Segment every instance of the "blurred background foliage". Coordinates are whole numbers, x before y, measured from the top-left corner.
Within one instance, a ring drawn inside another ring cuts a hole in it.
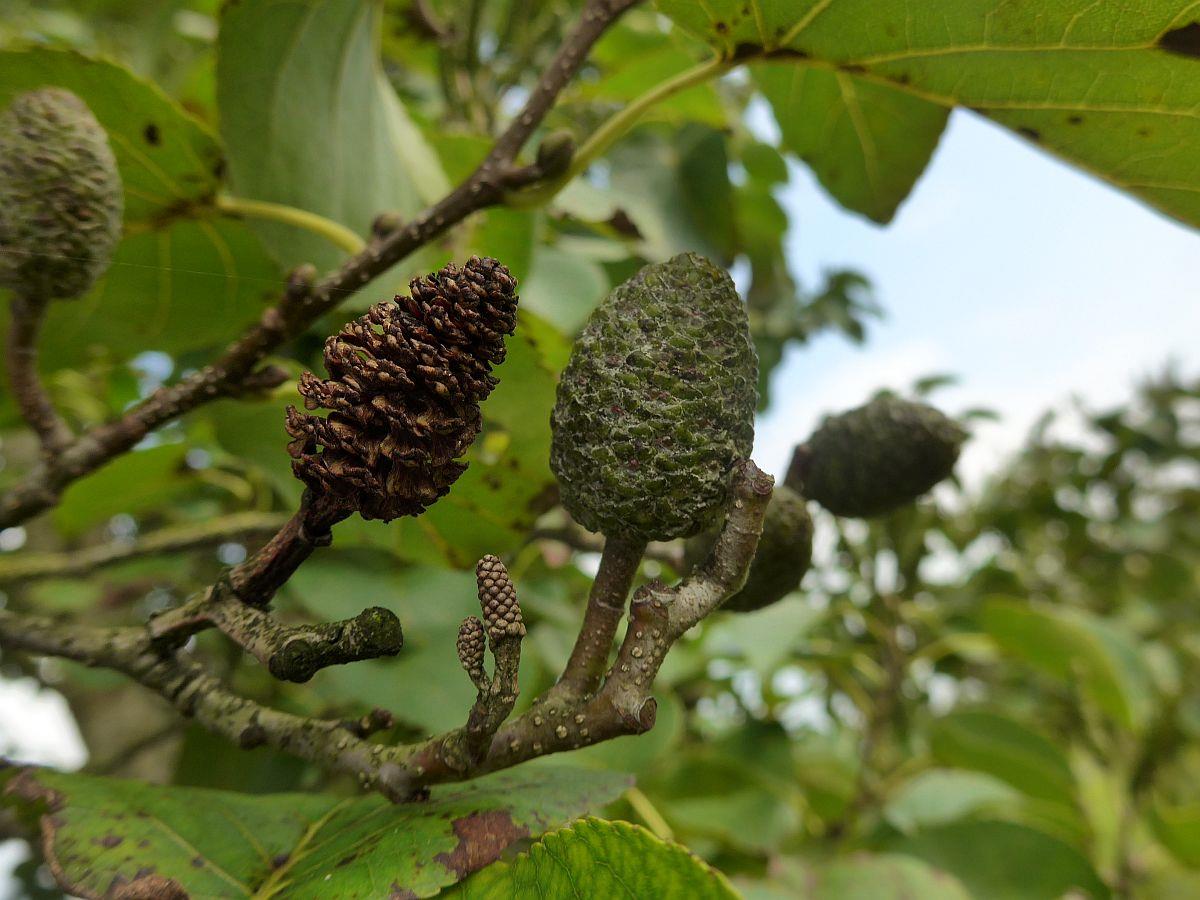
[[[815,563],[798,593],[754,615],[714,615],[675,649],[658,683],[659,719],[652,733],[572,753],[571,762],[635,773],[639,788],[607,811],[677,839],[727,873],[748,897],[1058,897],[1070,891],[1151,898],[1200,895],[1200,627],[1196,577],[1200,570],[1200,384],[1167,370],[1115,410],[1082,410],[1066,430],[1045,419],[1009,465],[972,493],[950,484],[916,505],[870,523],[818,515]],[[241,217],[223,198],[254,197],[317,212],[363,236],[380,208],[408,217],[465,175],[486,151],[498,121],[516,109],[581,5],[570,0],[328,2],[277,6],[212,0],[9,0],[0,23],[0,100],[52,78],[84,95],[110,132],[129,194],[125,237],[111,272],[89,297],[53,311],[45,351],[52,393],[75,426],[91,426],[207,359],[279,294],[287,269],[304,261],[332,267],[345,253],[328,235]],[[409,642],[399,658],[328,669],[307,686],[279,684],[221,640],[200,636],[200,651],[241,691],[300,714],[359,715],[374,705],[394,711],[398,738],[454,727],[473,696],[452,651],[458,621],[475,605],[471,566],[486,551],[507,557],[531,627],[522,674],[525,699],[548,685],[567,658],[596,556],[544,537],[566,526],[548,468],[549,416],[556,376],[594,302],[645,262],[695,249],[731,267],[746,297],[762,367],[762,406],[770,404],[772,371],[787,348],[828,330],[862,342],[879,311],[866,278],[851,269],[830,271],[823,284],[799,285],[782,250],[789,219],[774,195],[788,177],[782,148],[762,142],[745,124],[757,85],[737,75],[693,87],[660,104],[584,178],[540,208],[498,208],[477,216],[343,303],[279,361],[294,374],[317,365],[323,336],[415,275],[474,253],[499,256],[521,280],[522,321],[465,477],[426,516],[385,525],[354,520],[286,586],[276,605],[284,617],[338,619],[379,603],[399,613]],[[284,450],[283,409],[297,397],[290,382],[264,400],[216,402],[165,428],[124,458],[71,488],[55,512],[0,537],[3,551],[65,552],[228,520],[229,529],[190,549],[72,575],[2,584],[8,605],[127,623],[188,596],[246,553],[300,496]],[[5,656],[4,677],[32,677],[66,696],[88,748],[90,771],[249,791],[353,789],[271,750],[240,751],[181,721],[165,704],[119,677],[67,664]],[[546,125],[581,135],[699,56],[699,42],[640,8],[614,27]],[[14,481],[37,457],[6,396],[0,399],[0,485]],[[645,565],[645,577],[676,575],[667,551]],[[936,395],[937,377],[910,389]],[[36,867],[21,870],[36,893]]]

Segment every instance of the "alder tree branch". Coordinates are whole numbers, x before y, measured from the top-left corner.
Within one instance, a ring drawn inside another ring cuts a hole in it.
[[[240,512],[198,523],[163,527],[136,540],[110,543],[66,552],[30,553],[0,557],[0,585],[44,579],[86,575],[98,569],[150,556],[187,551],[233,541],[273,535],[288,521],[288,515],[277,513]]]
[[[162,695],[183,714],[244,747],[268,745],[351,776],[396,801],[420,797],[431,784],[463,780],[540,756],[648,730],[656,718],[652,686],[668,650],[682,635],[742,586],[755,551],[773,482],[748,459],[733,468],[727,520],[705,563],[675,587],[654,581],[637,589],[614,664],[608,665],[630,588],[647,547],[644,541],[617,535],[607,539],[575,647],[560,679],[522,715],[507,723],[517,698],[520,645],[526,631],[515,589],[499,558],[482,558],[476,573],[482,617],[464,621],[457,642],[458,656],[478,692],[464,726],[415,744],[384,745],[368,738],[391,723],[391,715],[377,711],[358,720],[310,719],[273,710],[229,691],[185,649],[191,635],[215,627],[285,680],[304,681],[326,666],[397,653],[404,642],[399,622],[388,610],[375,606],[344,622],[292,625],[279,622],[268,612],[273,595],[317,548],[331,543],[331,527],[351,513],[352,506],[328,493],[306,491],[301,506],[258,551],[199,594],[139,627],[97,628],[0,609],[0,647],[60,657],[121,672]],[[260,367],[269,352],[301,332],[343,298],[473,212],[503,201],[509,192],[562,174],[563,153],[541,153],[532,165],[517,165],[517,155],[605,29],[638,0],[587,0],[580,18],[516,117],[470,177],[439,202],[406,224],[389,215],[378,218],[370,245],[320,281],[311,265],[294,270],[283,298],[212,364],[177,384],[156,391],[117,420],[71,440],[0,501],[0,527],[15,524],[54,504],[65,486],[127,450],[150,431],[212,399],[281,383],[282,371]],[[485,647],[494,663],[487,673]]]
[[[148,628],[96,628],[0,610],[0,643],[7,648],[60,657],[120,671],[167,698],[184,715],[245,748],[267,745],[356,778],[360,784],[399,802],[420,797],[430,785],[467,779],[552,753],[583,747],[619,736],[644,732],[654,725],[656,710],[652,687],[667,652],[680,637],[742,586],[754,555],[773,481],[748,460],[733,472],[732,496],[726,522],[706,561],[690,577],[674,587],[653,581],[636,591],[617,660],[593,696],[567,699],[552,687],[522,715],[503,725],[516,700],[520,642],[525,632],[515,594],[499,561],[487,556],[479,565],[480,599],[495,667],[490,679],[482,671],[481,644],[460,641],[459,654],[479,690],[465,726],[416,744],[388,745],[371,742],[365,736],[391,722],[388,714],[376,712],[359,722],[307,718],[273,710],[231,692],[183,651],[165,650]]]
[[[209,605],[205,613],[206,621],[216,627],[263,663],[275,678],[298,683],[308,682],[320,669],[330,666],[395,655],[404,647],[401,624],[393,612],[381,607],[369,607],[351,619],[312,625],[289,626],[281,624],[269,614],[231,598]]]
[[[413,28],[423,36],[439,43],[445,43],[454,39],[453,28],[442,22],[426,0],[411,0],[406,11],[406,17]]]
[[[331,543],[330,526],[348,515],[344,506],[306,490],[299,509],[258,552],[228,571],[213,585],[179,605],[153,616],[144,631],[158,647],[176,649],[196,632],[215,627],[265,665],[276,678],[304,683],[323,667],[396,654],[403,646],[401,623],[391,611],[380,607],[370,607],[352,619],[323,624],[290,626],[279,623],[266,611],[274,594],[316,549]]]
[[[19,411],[39,439],[44,455],[51,456],[69,444],[75,438],[72,431],[56,410],[41,380],[38,370],[37,340],[42,326],[47,302],[17,294],[10,299],[11,321],[6,342],[9,384]]]
[[[580,17],[537,82],[525,104],[472,174],[437,203],[393,230],[377,235],[364,249],[318,281],[310,265],[293,272],[283,298],[228,347],[215,361],[174,385],[160,388],[113,422],[102,425],[72,440],[0,497],[0,528],[14,526],[53,506],[68,485],[132,448],[151,431],[214,399],[240,394],[268,355],[286,341],[295,337],[351,294],[475,212],[503,202],[508,193],[541,181],[544,174],[539,164],[517,165],[518,154],[553,106],[559,94],[579,70],[597,39],[638,0],[587,0]]]

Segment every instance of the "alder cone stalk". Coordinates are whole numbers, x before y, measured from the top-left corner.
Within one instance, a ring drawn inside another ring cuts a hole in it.
[[[495,259],[473,257],[461,269],[453,264],[410,283],[410,296],[379,303],[325,341],[324,358],[329,377],[323,380],[306,371],[299,386],[307,410],[328,409],[324,418],[288,408],[287,422],[294,473],[313,491],[371,519],[387,520],[420,513],[448,492],[467,465],[459,460],[481,431],[480,404],[498,383],[491,371],[505,359],[504,338],[516,330],[516,279]]]
[[[486,644],[486,636],[483,623],[479,618],[472,616],[467,618],[461,623],[456,641],[456,652],[461,665],[474,682],[484,677],[484,663]]]

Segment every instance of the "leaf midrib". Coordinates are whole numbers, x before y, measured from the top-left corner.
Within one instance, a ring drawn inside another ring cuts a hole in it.
[[[353,798],[346,798],[334,805],[321,816],[310,824],[289,853],[286,861],[271,873],[266,882],[251,894],[253,900],[269,900],[287,885],[287,876],[300,860],[306,857],[312,850],[312,845],[318,833],[337,813],[353,802]]]

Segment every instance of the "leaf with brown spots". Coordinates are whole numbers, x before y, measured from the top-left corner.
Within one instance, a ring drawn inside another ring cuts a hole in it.
[[[978,0],[911,0],[889,3],[867,0],[657,0],[657,7],[683,29],[703,38],[725,61],[745,63],[772,106],[782,133],[782,144],[810,166],[824,187],[845,207],[886,223],[908,194],[932,154],[946,116],[956,107],[968,108],[1036,142],[1038,146],[1184,222],[1200,226],[1200,114],[1200,21],[1192,0],[1140,0],[1136,4],[1072,0]]]
[[[246,795],[198,788],[168,787],[31,768],[5,772],[4,803],[39,819],[47,861],[62,889],[81,897],[161,897],[330,898],[428,897],[498,859],[515,842],[532,837],[614,799],[629,783],[624,775],[559,767],[539,767],[525,772],[504,772],[466,784],[435,788],[427,802],[394,805],[377,796],[343,797],[320,794]]]

